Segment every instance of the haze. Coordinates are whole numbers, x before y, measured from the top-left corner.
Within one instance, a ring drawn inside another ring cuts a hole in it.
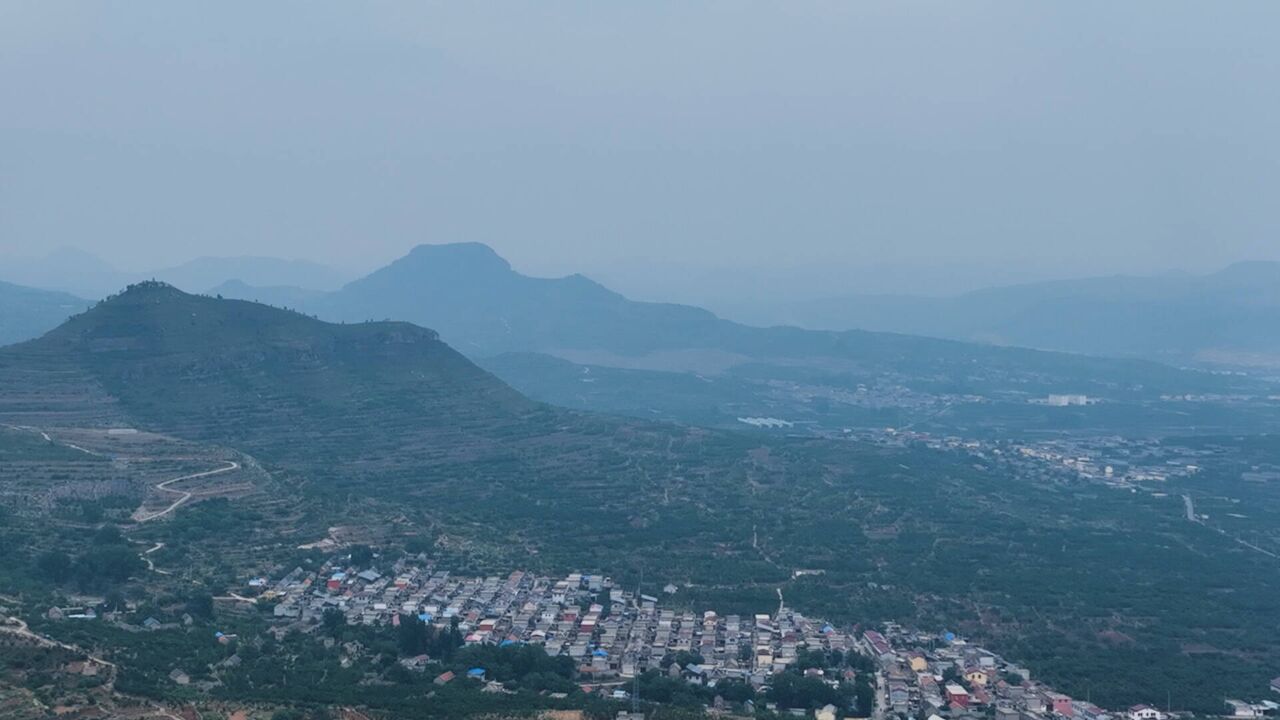
[[[354,12],[342,3],[38,3],[0,5],[0,255],[36,255],[69,244],[136,270],[208,255],[270,255],[317,260],[357,275],[423,242],[482,241],[534,275],[586,272],[636,296],[699,300],[743,290],[741,278],[756,279],[778,296],[825,292],[962,289],[993,282],[1116,272],[1205,271],[1243,259],[1280,259],[1280,163],[1277,20],[1275,3],[648,3],[634,7],[611,3],[379,3]]]

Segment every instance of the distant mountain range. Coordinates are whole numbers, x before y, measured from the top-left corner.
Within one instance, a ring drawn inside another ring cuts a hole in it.
[[[0,279],[24,286],[60,291],[87,298],[100,299],[123,289],[126,285],[152,279],[163,281],[189,292],[206,292],[226,282],[236,280],[250,285],[291,286],[318,291],[337,289],[351,277],[331,267],[304,260],[289,260],[267,257],[202,257],[174,266],[139,272],[122,271],[95,255],[73,248],[64,247],[37,258],[4,258],[0,263]]]
[[[1038,351],[996,344],[861,330],[834,331],[743,325],[691,306],[633,301],[583,276],[537,278],[520,274],[486,245],[463,243],[420,246],[387,266],[332,291],[281,284],[259,286],[240,280],[225,281],[200,290],[224,298],[250,300],[300,311],[332,322],[403,321],[438,330],[443,340],[529,396],[562,406],[709,425],[737,425],[740,418],[769,417],[823,432],[849,427],[902,427],[975,433],[1086,428],[1156,429],[1187,425],[1187,409],[1163,398],[1208,393],[1264,398],[1275,391],[1267,382],[1230,375],[1188,371],[1146,361]],[[1266,285],[1271,266],[1250,264],[1206,279],[1176,278],[1152,280],[1143,290],[1109,291],[1118,281],[1102,280],[1029,286],[964,296],[1028,330],[1039,328],[1025,308],[1082,307],[1046,324],[1045,335],[1091,339],[1085,318],[1103,315],[1109,302],[1119,328],[1144,324],[1149,353],[1117,351],[1122,339],[1134,350],[1143,342],[1106,328],[1117,339],[1106,354],[1152,356],[1176,362],[1188,355],[1154,351],[1159,336],[1185,337],[1188,324],[1205,325],[1213,314],[1185,308],[1174,316],[1158,308],[1210,297],[1218,308],[1231,303],[1254,310],[1214,324],[1216,338],[1232,338],[1237,344],[1218,343],[1220,351],[1244,352],[1250,322],[1262,337],[1276,289]],[[1203,430],[1235,431],[1273,422],[1269,409],[1247,404],[1233,412],[1195,418]],[[252,259],[195,261],[184,271],[193,284],[255,263]],[[1106,400],[1103,404],[1050,410],[1033,402],[1049,394],[1081,394]],[[13,327],[9,340],[34,336],[66,315],[43,315]],[[289,264],[277,260],[253,275],[278,277]],[[1030,294],[1047,299],[1038,304],[1002,298]],[[1196,283],[1218,289],[1194,294],[1184,288]],[[1266,343],[1255,337],[1251,346],[1260,356]],[[1088,347],[1103,355],[1101,341]]]
[[[90,306],[91,302],[66,293],[29,288],[0,281],[0,346],[28,339],[40,335],[76,314],[82,312]]]
[[[860,330],[836,332],[784,327],[753,327],[732,322],[697,307],[632,301],[580,275],[540,279],[520,274],[486,245],[466,244],[421,245],[397,261],[332,293],[304,293],[296,289],[223,286],[221,295],[292,307],[329,321],[403,320],[438,330],[444,340],[534,398],[574,407],[714,424],[735,422],[741,416],[776,415],[791,422],[816,422],[822,425],[901,425],[934,417],[945,406],[950,420],[968,423],[964,406],[981,401],[988,404],[971,422],[999,424],[1001,412],[990,403],[1006,403],[1010,422],[1026,427],[1028,401],[1039,395],[1070,392],[1105,397],[1114,402],[1145,403],[1164,394],[1258,390],[1244,380],[1177,370],[1166,366]],[[1083,409],[1076,422],[1102,422],[1100,411]],[[1070,412],[1036,416],[1053,425]],[[627,391],[638,382],[652,390],[641,395]],[[684,376],[700,378],[692,387]]]
[[[776,306],[763,305],[737,314],[748,322],[837,330],[856,328],[1118,357],[1140,357],[1181,364],[1280,368],[1280,262],[1245,262],[1208,275],[1115,276],[998,287],[945,298],[873,295],[852,296]]]

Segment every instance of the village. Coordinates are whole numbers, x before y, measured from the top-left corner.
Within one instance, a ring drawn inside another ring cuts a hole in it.
[[[253,578],[245,595],[233,594],[229,600],[273,605],[272,614],[282,627],[310,631],[336,610],[349,625],[399,625],[408,617],[439,629],[457,629],[467,645],[537,644],[551,656],[566,656],[574,660],[582,688],[621,700],[630,699],[630,679],[653,669],[707,688],[733,680],[763,689],[808,653],[869,657],[875,671],[875,717],[965,720],[1165,720],[1173,714],[1145,705],[1120,710],[1105,709],[1037,682],[1027,669],[950,633],[922,632],[888,624],[879,629],[839,628],[780,604],[771,612],[747,616],[664,608],[664,603],[679,607],[680,587],[667,584],[658,596],[636,593],[601,575],[574,573],[558,579],[516,570],[505,577],[464,577],[436,568],[422,556],[397,561],[386,574],[332,560],[313,573],[298,568],[275,581]],[[1237,720],[1254,720],[1280,710],[1278,703],[1229,700],[1223,714]],[[806,667],[802,672],[834,686],[853,677],[853,671]],[[848,716],[849,710],[828,706],[814,712],[819,720]],[[407,667],[426,666],[428,657],[403,660]],[[769,703],[768,710],[808,714]],[[485,668],[472,668],[471,676],[483,681]],[[1269,689],[1280,694],[1279,677]],[[447,673],[436,681],[451,682]]]

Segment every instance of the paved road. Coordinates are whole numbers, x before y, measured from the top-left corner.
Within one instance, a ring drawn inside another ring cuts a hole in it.
[[[888,702],[887,687],[882,673],[878,669],[875,673],[876,679],[876,700],[872,715],[872,720],[882,720],[885,718]]]
[[[116,664],[88,654],[81,648],[54,640],[30,631],[26,622],[17,617],[0,617],[0,632],[8,633],[29,639],[38,644],[45,647],[54,647],[85,656],[91,662],[115,669]]]
[[[165,492],[174,493],[179,495],[178,499],[162,510],[152,513],[147,513],[140,509],[133,514],[133,520],[140,523],[149,522],[172,512],[193,497],[191,492],[175,490],[168,487],[179,482],[207,477],[240,469],[240,463],[233,461],[225,461],[227,465],[221,468],[183,476],[168,480],[155,485],[155,489]]]
[[[1280,559],[1280,555],[1249,542],[1239,537],[1232,535],[1225,530],[1221,528],[1209,526],[1214,531],[1233,540],[1242,546],[1272,558]],[[1207,525],[1195,512],[1194,504],[1190,495],[1184,494],[1182,498],[1184,502],[1185,512],[1187,520],[1202,525]]]
[[[65,441],[55,441],[47,432],[31,426],[19,426],[6,424],[5,427],[13,430],[30,432],[39,434],[44,441],[51,443],[59,444],[86,454],[102,458],[102,454]]]
[[[1188,521],[1199,523],[1200,519],[1196,516],[1195,512],[1194,503],[1190,495],[1184,494],[1182,497],[1184,504],[1186,517]]]

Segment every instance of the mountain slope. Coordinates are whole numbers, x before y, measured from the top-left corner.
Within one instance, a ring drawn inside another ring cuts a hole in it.
[[[36,289],[0,282],[0,346],[23,341],[40,335],[52,329],[72,315],[83,310],[92,303],[66,293]]]
[[[297,447],[271,439],[273,427],[318,434],[340,428],[364,454],[387,444],[405,422],[414,434],[459,436],[475,417],[489,430],[535,406],[449,348],[431,331],[404,323],[368,323],[344,326],[325,324],[295,313],[246,302],[189,295],[165,284],[149,282],[136,285],[34,341],[11,348],[6,360],[58,373],[70,366],[102,387],[136,421],[183,436],[288,454]],[[359,423],[362,408],[377,413],[378,425]]]
[[[469,243],[447,245],[420,245],[402,258],[362,279],[356,280],[313,306],[324,316],[351,321],[389,317],[429,324],[463,351],[481,356],[519,350],[572,349],[604,349],[629,355],[683,346],[723,326],[711,313],[686,306],[633,302],[578,274],[552,280],[521,275],[487,246]]]
[[[853,327],[1110,356],[1143,357],[1181,363],[1200,363],[1280,366],[1280,263],[1253,262],[1235,264],[1221,271],[1203,276],[1126,277],[1120,276],[1049,282],[986,289],[948,298],[856,296],[760,309],[748,315],[758,320],[792,323],[806,327],[836,329]]]
[[[1060,429],[1065,415],[1078,427],[1187,425],[1181,411],[1150,405],[1165,395],[1266,393],[1263,383],[1180,370],[1150,362],[1126,361],[867,331],[818,331],[789,327],[752,327],[725,320],[697,307],[632,301],[580,275],[551,279],[523,276],[485,245],[421,245],[398,261],[337,291],[300,304],[303,309],[329,320],[400,319],[438,329],[445,340],[531,396],[560,405],[709,424],[736,424],[738,417],[770,415],[828,430],[852,425],[897,426],[926,422],[931,429],[994,432],[1027,428]],[[1115,406],[1091,407],[1069,413],[1029,412],[1028,401],[1054,393],[1084,394],[1129,406],[1133,411],[1113,412]],[[579,378],[566,381],[529,368],[549,366],[532,355],[549,355],[578,365]],[[1204,425],[1226,431],[1254,422],[1248,411],[1233,419],[1224,415],[1202,419]],[[644,383],[655,390],[643,398],[613,385],[638,377],[645,372]],[[610,372],[581,377],[591,367],[634,371],[628,376]],[[686,383],[688,375],[710,379],[706,385]]]

